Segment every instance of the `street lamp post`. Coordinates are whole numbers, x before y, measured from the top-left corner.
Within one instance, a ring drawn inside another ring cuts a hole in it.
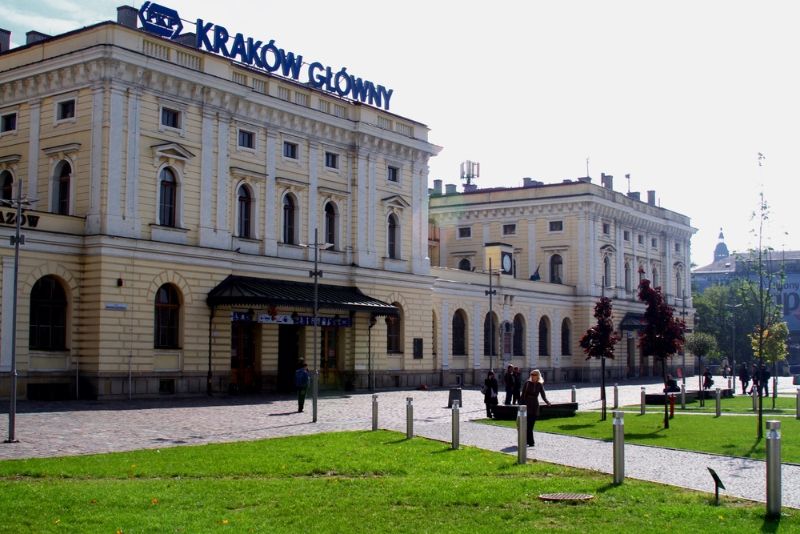
[[[489,257],[489,290],[485,291],[485,293],[489,298],[489,311],[490,333],[490,337],[488,346],[489,348],[490,371],[493,371],[493,360],[495,340],[494,321],[492,303],[492,296],[498,293],[492,287],[492,261]]]
[[[314,269],[308,274],[314,279],[313,302],[313,352],[314,356],[313,361],[314,367],[312,389],[312,421],[317,423],[318,385],[319,378],[318,359],[318,353],[319,349],[318,344],[318,278],[322,276],[322,271],[318,270],[318,229],[315,228],[314,237]]]
[[[14,443],[18,442],[15,435],[16,404],[17,390],[16,344],[17,316],[17,290],[18,280],[20,243],[24,243],[24,236],[20,235],[22,208],[22,200],[21,196],[22,186],[21,181],[17,186],[15,206],[16,210],[15,235],[10,239],[15,248],[13,276],[13,306],[11,340],[10,396],[9,419],[8,429],[9,431],[8,438],[4,441],[7,443]],[[5,201],[7,205],[12,203]]]
[[[733,305],[729,304],[724,305],[731,310],[731,325],[732,329],[731,350],[731,367],[732,373],[734,377],[733,384],[734,384],[733,391],[735,392],[736,389],[735,384],[736,369],[735,358],[735,312],[736,308],[743,307],[741,303]]]

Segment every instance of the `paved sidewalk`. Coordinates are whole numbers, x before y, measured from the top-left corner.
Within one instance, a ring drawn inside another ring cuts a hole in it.
[[[20,443],[0,444],[0,459],[39,457],[99,453],[192,444],[248,440],[334,431],[370,429],[372,396],[368,394],[321,396],[319,401],[318,423],[311,423],[311,399],[307,399],[305,413],[296,413],[296,399],[286,396],[278,397],[177,399],[169,401],[70,402],[50,403],[19,402],[16,420],[16,436]],[[625,445],[626,477],[653,481],[713,493],[713,482],[706,468],[711,467],[719,474],[727,489],[722,494],[764,502],[766,497],[766,463],[761,461],[633,445]],[[447,408],[448,390],[426,391],[388,391],[379,393],[379,427],[406,432],[406,397],[413,398],[415,435],[449,442],[451,438],[451,410]],[[595,440],[536,432],[537,446],[527,450],[527,458],[613,473],[612,444]],[[486,416],[481,394],[477,390],[464,390],[460,444],[517,455],[515,430],[471,422]],[[787,507],[800,508],[800,464],[782,466],[782,504]],[[583,386],[576,389],[580,409],[599,408],[598,387]],[[639,403],[640,385],[620,385],[620,405]],[[571,389],[548,389],[548,397],[555,402],[570,401]],[[7,403],[0,417],[0,437],[8,437]],[[790,382],[782,383],[778,390],[786,394],[797,390]],[[646,384],[647,392],[658,392],[662,386],[657,383]],[[783,424],[796,424],[795,418],[782,418]],[[609,386],[608,395],[611,406],[612,390]]]

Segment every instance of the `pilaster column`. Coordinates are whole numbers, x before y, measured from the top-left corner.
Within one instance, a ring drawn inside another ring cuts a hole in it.
[[[200,213],[204,215],[200,217],[200,245],[206,247],[213,247],[215,243],[215,233],[212,221],[214,190],[214,145],[215,123],[216,114],[205,108],[202,113],[201,133],[200,188]]]
[[[92,122],[95,126],[92,130],[91,138],[90,183],[89,207],[87,213],[85,228],[87,234],[98,234],[101,230],[101,222],[100,217],[102,182],[103,128],[99,126],[104,124],[104,86],[92,88]]]
[[[0,324],[0,371],[9,372],[11,368],[12,334],[14,311],[13,293],[14,271],[14,259],[12,255],[0,258],[2,269],[2,321]]]
[[[101,225],[104,233],[112,235],[124,235],[122,211],[122,186],[123,146],[125,142],[123,123],[124,124],[125,95],[121,87],[111,86],[109,92],[109,118],[108,123],[109,141],[106,178],[106,205],[101,217]]]
[[[309,142],[309,155],[308,162],[309,176],[308,199],[308,232],[307,243],[314,243],[314,231],[318,228],[323,244],[325,239],[324,234],[324,228],[319,228],[319,213],[320,211],[318,189],[319,159],[319,144],[315,142]],[[313,251],[308,248],[309,258],[313,259]]]
[[[277,214],[281,201],[277,193],[276,180],[276,159],[277,133],[269,129],[266,134],[266,171],[267,175],[266,180],[264,206],[265,206],[263,226],[264,230],[264,254],[267,256],[277,256],[277,249],[278,231],[281,227],[281,222]]]
[[[440,319],[441,343],[440,342],[441,362],[441,366],[442,370],[449,370],[449,359],[451,351],[450,340],[451,342],[451,337],[450,330],[452,322],[449,310],[449,303],[446,301],[442,303]]]
[[[27,181],[28,186],[27,195],[28,199],[39,199],[38,183],[40,148],[40,131],[41,109],[41,100],[33,100],[29,105],[29,110],[30,120],[28,144]],[[48,207],[40,205],[36,209],[47,211]],[[24,189],[21,193],[25,194]]]
[[[138,90],[128,90],[128,106],[127,107],[127,152],[125,184],[125,199],[124,216],[128,235],[137,238],[141,236],[141,222],[138,210],[139,181],[140,141],[140,95]]]

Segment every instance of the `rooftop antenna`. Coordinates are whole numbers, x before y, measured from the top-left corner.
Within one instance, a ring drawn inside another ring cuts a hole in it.
[[[628,191],[626,192],[630,193],[631,192],[630,185],[630,174],[625,174],[625,177],[628,183]]]
[[[586,176],[589,177],[590,177],[589,170],[589,161],[590,159],[587,155],[586,160]]]
[[[480,175],[480,166],[479,162],[475,162],[468,160],[461,163],[460,168],[460,178],[464,183],[463,187],[465,192],[475,191],[478,187],[473,183]]]

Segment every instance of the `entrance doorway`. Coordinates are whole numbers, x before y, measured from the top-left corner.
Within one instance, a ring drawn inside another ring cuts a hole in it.
[[[636,352],[635,348],[636,346],[636,340],[632,337],[627,337],[627,378],[632,378],[636,377],[636,360],[635,356]]]
[[[233,393],[245,393],[258,391],[260,384],[260,379],[256,363],[255,324],[249,321],[233,321],[231,325],[231,369],[229,390]]]
[[[326,385],[338,385],[340,376],[340,366],[342,362],[340,361],[338,347],[338,329],[334,327],[321,327],[320,368],[321,374],[320,383]]]
[[[294,391],[295,385],[295,373],[299,364],[300,344],[300,327],[293,325],[279,325],[278,348],[278,366],[276,390],[281,393],[288,393]],[[309,370],[311,370],[311,362],[305,362],[309,364]]]

